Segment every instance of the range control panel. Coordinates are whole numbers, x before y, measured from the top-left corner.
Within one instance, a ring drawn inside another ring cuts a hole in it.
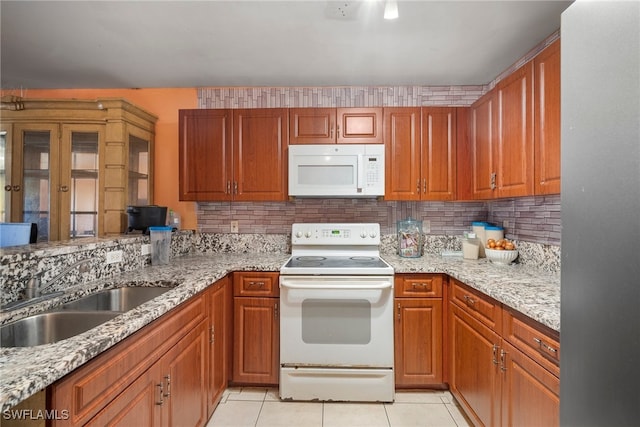
[[[292,225],[292,244],[317,245],[358,245],[360,244],[373,245],[380,243],[380,225],[377,223],[298,223]]]

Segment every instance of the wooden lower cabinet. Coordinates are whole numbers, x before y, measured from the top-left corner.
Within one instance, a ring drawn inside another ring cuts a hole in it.
[[[220,400],[229,380],[229,370],[232,358],[231,350],[232,330],[232,292],[230,286],[230,280],[228,276],[215,283],[207,293],[209,316],[209,334],[208,341],[209,345],[208,376],[209,385],[208,394],[208,415],[211,416]]]
[[[450,355],[450,390],[474,424],[480,426],[559,426],[559,337],[557,333],[546,328],[506,307],[500,307],[490,298],[481,296],[477,291],[473,291],[453,278],[449,308]]]
[[[423,274],[396,274],[394,291],[395,295],[395,330],[394,334],[395,360],[395,383],[397,388],[410,388],[443,385],[443,308],[442,293],[443,279],[441,275]]]
[[[122,426],[141,425],[153,425],[173,426],[177,425],[200,426],[205,425],[208,419],[207,398],[209,384],[207,373],[209,350],[209,332],[205,291],[192,298],[53,384],[47,390],[47,409],[70,412],[67,420],[52,420],[51,425],[118,425]]]
[[[279,302],[278,273],[235,272],[233,276],[234,294],[233,367],[232,382],[236,384],[275,385],[279,383]]]

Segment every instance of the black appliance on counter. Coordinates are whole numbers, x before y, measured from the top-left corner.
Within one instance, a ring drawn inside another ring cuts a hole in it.
[[[147,206],[128,206],[126,210],[128,217],[128,224],[127,233],[130,233],[134,230],[141,230],[143,234],[148,235],[149,231],[148,228],[152,226],[165,226],[166,224],[167,207],[154,205]]]

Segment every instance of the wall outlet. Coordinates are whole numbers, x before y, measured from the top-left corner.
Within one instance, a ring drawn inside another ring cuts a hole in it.
[[[151,245],[149,244],[142,244],[141,247],[141,254],[144,255],[150,254],[151,250]]]
[[[423,225],[423,233],[430,233],[431,231],[431,227],[430,220],[423,220],[422,227]]]
[[[239,222],[236,220],[232,221],[231,222],[231,233],[239,233]]]
[[[510,227],[509,220],[504,220],[502,225],[504,229],[506,229]]]
[[[117,250],[113,251],[107,252],[106,257],[106,264],[110,264],[115,263],[122,262],[123,258],[123,251],[121,250]]]

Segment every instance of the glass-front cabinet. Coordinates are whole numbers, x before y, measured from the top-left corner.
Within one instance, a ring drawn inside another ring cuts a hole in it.
[[[19,103],[7,103],[3,98],[3,112],[0,122],[0,183],[3,190],[0,199],[0,222],[25,222],[38,224],[38,241],[75,239],[81,237],[123,234],[127,227],[126,205],[144,205],[153,203],[152,177],[153,136],[156,117],[123,100],[68,101],[64,100],[23,100]],[[12,109],[11,105],[19,105],[20,109]]]

